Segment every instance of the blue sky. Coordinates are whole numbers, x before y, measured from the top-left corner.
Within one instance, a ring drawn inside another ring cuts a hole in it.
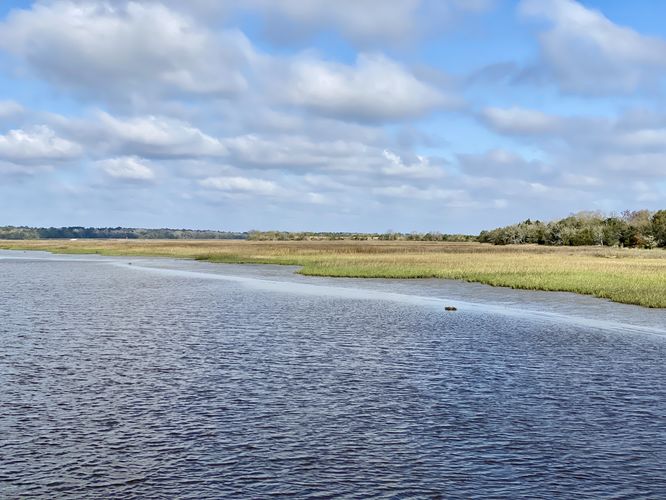
[[[549,220],[582,210],[617,212],[629,208],[666,209],[666,25],[666,3],[650,1],[498,0],[249,0],[242,2],[226,0],[53,0],[11,1],[0,4],[0,225],[67,225],[306,230],[474,232],[528,218]]]

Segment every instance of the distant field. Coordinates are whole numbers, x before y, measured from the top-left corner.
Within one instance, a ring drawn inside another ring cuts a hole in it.
[[[348,241],[298,241],[286,242],[156,240],[37,240],[33,241],[0,241],[0,249],[43,250],[60,253],[142,256],[158,256],[204,260],[209,262],[285,264],[302,266],[300,273],[308,275],[340,277],[389,278],[442,278],[464,280],[498,286],[535,290],[569,291],[647,307],[666,308],[666,250],[641,250],[598,247],[548,247],[531,245],[497,246],[475,243]]]

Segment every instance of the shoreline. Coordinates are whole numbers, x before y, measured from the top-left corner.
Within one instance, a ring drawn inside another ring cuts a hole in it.
[[[637,305],[619,304],[589,296],[567,292],[550,292],[531,290],[508,289],[458,280],[437,279],[409,280],[339,278],[298,275],[296,267],[265,264],[219,264],[188,259],[142,256],[129,259],[123,256],[55,254],[42,251],[32,255],[27,250],[0,251],[0,261],[22,261],[64,263],[111,266],[121,268],[131,272],[146,273],[172,278],[191,278],[199,280],[226,281],[263,292],[305,296],[320,296],[335,299],[376,300],[405,305],[424,307],[444,314],[471,315],[482,317],[497,315],[518,320],[542,322],[546,324],[567,324],[601,331],[631,334],[648,334],[666,337],[664,309],[647,309]],[[445,306],[456,306],[458,313],[445,312]]]
[[[45,251],[57,254],[103,255],[122,257],[163,257],[229,264],[266,264],[299,266],[298,274],[331,278],[398,279],[416,279],[441,278],[522,290],[568,292],[596,297],[614,302],[658,309],[666,308],[666,250],[637,250],[595,247],[547,247],[524,245],[498,247],[486,244],[466,243],[381,242],[253,242],[228,240],[1,240],[0,248],[8,250]]]

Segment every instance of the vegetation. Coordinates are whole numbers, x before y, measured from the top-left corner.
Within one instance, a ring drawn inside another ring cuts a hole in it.
[[[607,216],[594,212],[582,212],[564,219],[547,223],[528,220],[517,224],[483,232],[479,235],[479,241],[498,245],[530,243],[544,245],[580,246],[589,245],[614,246],[633,248],[645,248],[666,247],[666,210],[661,210],[653,213],[645,210],[623,212],[621,216]]]
[[[114,227],[116,228],[69,227],[53,228],[39,228],[7,226],[0,228],[0,239],[15,240],[60,239],[77,239],[81,238],[90,239],[197,239],[247,239],[247,233],[200,230],[174,229],[147,229]]]
[[[479,237],[435,233],[368,233],[252,231],[244,233],[174,229],[94,228],[73,227],[57,228],[0,227],[0,249],[37,249],[63,253],[93,253],[109,255],[158,256],[204,260],[213,262],[287,264],[301,266],[301,274],[324,276],[382,278],[449,278],[524,289],[570,291],[648,307],[666,307],[666,251],[649,248],[666,247],[666,209],[655,212],[641,210],[608,216],[594,212],[582,212],[560,220],[546,223],[531,220],[481,233]]]
[[[176,229],[104,228],[66,227],[60,228],[0,227],[0,239],[14,240],[63,239],[130,239],[221,240],[237,239],[255,241],[405,241],[444,242],[480,242],[498,245],[517,244],[531,244],[561,246],[584,246],[591,245],[633,248],[645,248],[666,247],[666,210],[651,212],[647,210],[627,211],[618,216],[613,215],[607,216],[598,212],[581,212],[563,219],[546,223],[529,219],[520,223],[483,232],[478,236],[432,232],[421,233],[417,232],[401,233],[390,230],[384,233],[318,232],[257,231],[239,232]]]
[[[437,232],[418,233],[420,232],[402,233],[391,231],[384,233],[361,233],[339,232],[295,232],[273,231],[250,231],[248,234],[248,239],[254,241],[337,241],[341,240],[364,241],[376,240],[381,241],[430,241],[453,242],[468,242],[477,240],[476,236],[471,235],[453,234],[444,234]]]
[[[666,251],[622,248],[521,245],[496,246],[476,243],[419,242],[407,241],[301,241],[291,242],[235,241],[133,240],[128,240],[28,241],[0,241],[0,248],[15,249],[45,250],[62,253],[94,253],[107,255],[156,256],[198,259],[213,262],[287,264],[301,266],[300,274],[323,276],[382,278],[450,278],[522,289],[567,291],[587,294],[620,302],[666,308]]]
[[[189,240],[214,239],[247,239],[255,241],[305,241],[328,240],[383,240],[394,241],[398,240],[417,241],[476,241],[476,237],[469,235],[452,235],[435,232],[421,233],[398,233],[391,231],[384,233],[319,232],[253,231],[245,232],[234,232],[203,230],[122,228],[123,227],[107,228],[77,227],[41,228],[5,226],[0,228],[0,239],[13,240],[66,239],[181,239]]]

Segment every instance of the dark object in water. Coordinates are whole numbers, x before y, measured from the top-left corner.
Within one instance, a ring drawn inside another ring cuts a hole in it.
[[[457,311],[457,308],[453,306],[445,306],[445,308],[443,308],[447,311]]]

